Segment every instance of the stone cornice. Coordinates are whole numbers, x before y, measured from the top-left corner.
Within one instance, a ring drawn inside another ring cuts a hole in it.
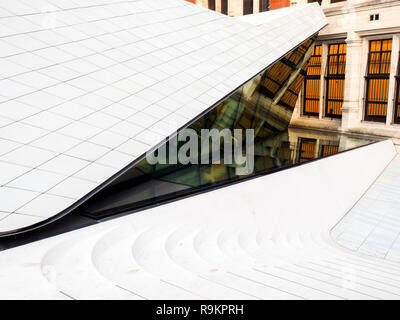
[[[344,14],[348,13],[364,11],[367,10],[383,8],[397,6],[395,5],[400,6],[400,1],[398,0],[379,0],[375,1],[370,1],[362,3],[352,4],[347,3],[343,3],[343,6],[331,8],[327,7],[322,9],[327,17],[331,16]]]
[[[317,41],[326,41],[333,40],[346,39],[347,37],[347,32],[341,32],[343,33],[328,34],[318,35]]]
[[[386,34],[391,34],[400,33],[400,26],[396,26],[398,27],[379,28],[375,29],[361,30],[356,31],[357,34],[361,36],[381,35]]]

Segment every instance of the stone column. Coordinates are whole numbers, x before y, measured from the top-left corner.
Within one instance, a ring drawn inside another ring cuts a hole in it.
[[[362,83],[364,80],[363,75],[362,46],[363,40],[353,31],[349,32],[346,40],[347,46],[345,77],[344,102],[342,108],[342,115],[341,130],[346,131],[350,128],[356,126],[360,123],[361,119],[360,117],[362,113],[362,99],[360,99],[360,91],[362,87]]]
[[[259,13],[259,1],[261,0],[253,0],[253,13]]]
[[[205,8],[208,8],[208,0],[196,0],[196,4],[201,6]]]

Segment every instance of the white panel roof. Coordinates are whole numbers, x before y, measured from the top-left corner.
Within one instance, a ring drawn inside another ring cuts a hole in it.
[[[335,227],[331,233],[332,238],[342,246],[362,254],[366,254],[400,263],[400,204],[399,200],[400,190],[400,155],[397,155],[359,200]]]
[[[159,142],[221,99],[304,40],[321,29],[327,22],[317,3],[299,7],[295,11],[284,9],[271,15],[263,14],[263,24],[254,25],[193,5],[182,0],[29,0],[9,1],[1,0],[0,5],[0,233],[21,228],[46,219],[62,212]]]

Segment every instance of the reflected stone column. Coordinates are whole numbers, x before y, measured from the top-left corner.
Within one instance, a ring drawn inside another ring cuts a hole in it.
[[[340,137],[339,148],[339,152],[354,148],[355,148],[360,146],[360,139],[355,138],[344,135],[341,135]]]
[[[344,102],[342,108],[342,118],[341,129],[345,131],[352,127],[358,125],[361,119],[360,119],[362,103],[360,101],[360,91],[363,79],[362,76],[362,39],[354,32],[349,32],[348,36],[346,40],[347,46],[347,51],[345,77]]]
[[[220,12],[221,12],[222,6],[221,0],[216,0],[215,3],[215,11]]]
[[[228,6],[228,12],[229,16],[242,16],[243,14],[243,0],[230,0]]]

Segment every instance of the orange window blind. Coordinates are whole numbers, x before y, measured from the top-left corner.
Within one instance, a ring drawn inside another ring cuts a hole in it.
[[[345,78],[346,58],[346,51],[347,47],[345,43],[339,43],[337,44],[330,44],[328,52],[326,79],[326,89],[325,112],[325,116],[330,117],[341,117],[342,112],[341,111],[344,99]]]
[[[320,94],[321,78],[321,67],[322,49],[322,45],[315,45],[314,49],[307,68],[304,84],[303,107],[303,114],[308,115],[318,115],[319,113]]]
[[[366,82],[365,111],[365,120],[372,121],[385,122],[387,113],[388,94],[390,71],[392,43],[391,38],[386,40],[374,40],[369,42],[369,51],[367,71]]]
[[[300,138],[299,141],[299,147],[298,162],[304,162],[315,158],[316,154],[315,155],[316,147],[316,140],[314,139],[306,139]]]
[[[321,148],[321,156],[326,156],[334,154],[339,152],[339,146],[337,145],[322,145]]]

